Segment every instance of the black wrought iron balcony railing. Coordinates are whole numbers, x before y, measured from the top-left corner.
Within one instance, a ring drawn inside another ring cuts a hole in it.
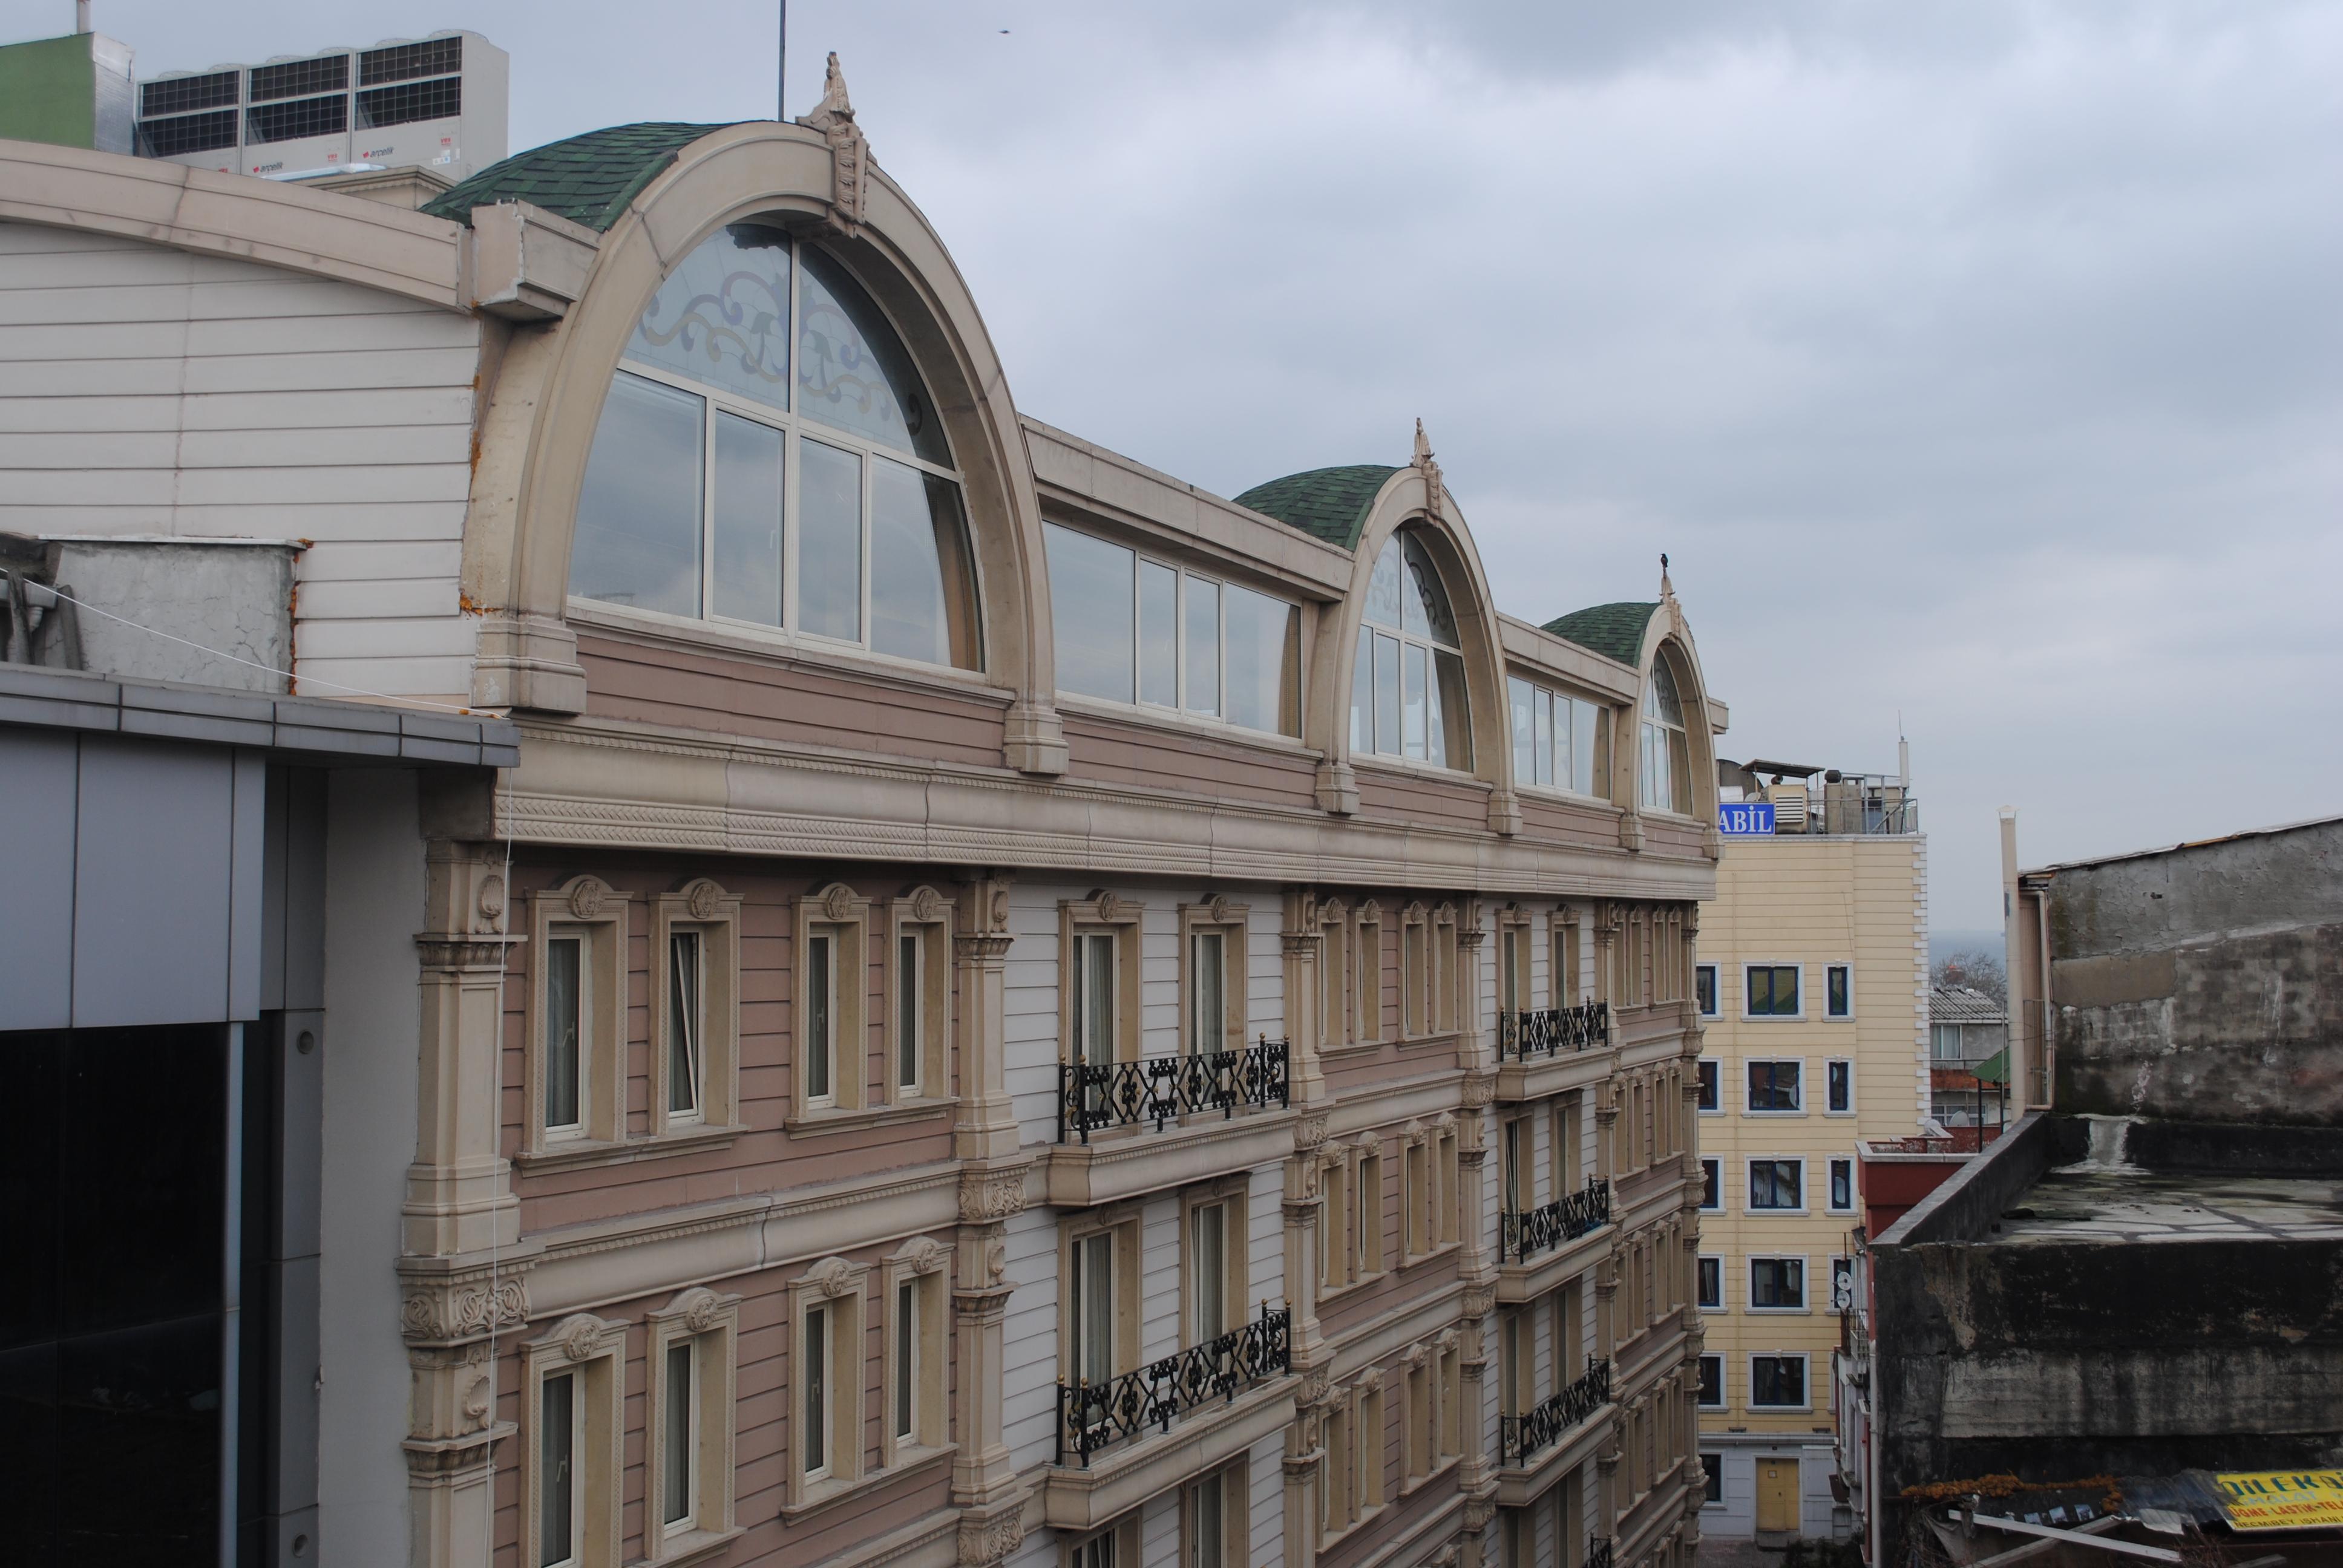
[[[1500,1262],[1509,1254],[1515,1262],[1525,1262],[1532,1255],[1564,1245],[1609,1223],[1612,1218],[1611,1187],[1607,1178],[1594,1177],[1581,1190],[1527,1211],[1502,1211]]]
[[[1091,1453],[1154,1428],[1167,1433],[1178,1417],[1215,1399],[1232,1402],[1242,1390],[1290,1370],[1291,1308],[1270,1309],[1264,1301],[1260,1317],[1238,1329],[1129,1372],[1102,1382],[1060,1380],[1057,1462],[1062,1466],[1072,1455],[1087,1469]]]
[[[1614,1538],[1606,1536],[1591,1539],[1583,1568],[1613,1568],[1614,1557]]]
[[[1528,1060],[1532,1055],[1552,1055],[1602,1047],[1609,1044],[1609,1009],[1606,1001],[1596,1000],[1572,1007],[1499,1013],[1499,1059]]]
[[[1595,1359],[1579,1378],[1521,1416],[1503,1416],[1500,1424],[1501,1464],[1507,1468],[1520,1468],[1557,1442],[1564,1433],[1593,1416],[1610,1399],[1612,1366],[1608,1359]]]
[[[1158,1131],[1184,1114],[1219,1111],[1227,1118],[1240,1106],[1290,1105],[1289,1040],[1269,1041],[1264,1035],[1253,1045],[1238,1050],[1106,1063],[1061,1063],[1058,1141],[1077,1138],[1086,1144],[1092,1131],[1152,1121]]]

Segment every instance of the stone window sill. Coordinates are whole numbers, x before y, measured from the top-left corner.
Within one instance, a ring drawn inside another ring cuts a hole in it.
[[[613,1141],[571,1141],[514,1155],[514,1164],[525,1173],[538,1174],[569,1170],[608,1166],[723,1148],[751,1129],[744,1124],[693,1125],[680,1131],[652,1136]]]
[[[809,1136],[905,1123],[948,1114],[960,1103],[958,1096],[921,1099],[859,1108],[801,1111],[786,1119],[784,1125],[791,1136]]]
[[[656,1554],[640,1560],[646,1568],[697,1568],[719,1557],[727,1547],[745,1533],[745,1527],[737,1525],[726,1530],[691,1530],[659,1542]]]

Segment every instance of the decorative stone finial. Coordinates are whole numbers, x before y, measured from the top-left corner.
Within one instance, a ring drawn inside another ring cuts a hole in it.
[[[1435,518],[1443,516],[1443,480],[1441,468],[1430,446],[1422,417],[1416,418],[1411,465],[1422,473],[1427,495],[1427,509]]]
[[[867,139],[857,123],[836,52],[828,55],[823,96],[814,111],[798,123],[824,135],[832,156],[832,193],[826,222],[831,232],[850,239],[860,236],[864,215],[869,149]]]
[[[1669,576],[1669,557],[1663,551],[1659,557],[1662,571],[1661,594],[1664,600],[1673,599],[1673,589]]]
[[[828,54],[822,98],[813,112],[799,122],[818,130],[828,130],[834,121],[852,122],[854,115],[838,55],[833,51]]]
[[[1430,447],[1423,420],[1419,416],[1415,421],[1412,463],[1418,467],[1426,467],[1433,461],[1433,454]]]

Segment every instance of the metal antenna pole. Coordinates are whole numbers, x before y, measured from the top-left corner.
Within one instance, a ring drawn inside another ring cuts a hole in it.
[[[779,11],[779,43],[777,65],[777,120],[787,123],[786,102],[787,0],[778,0]]]

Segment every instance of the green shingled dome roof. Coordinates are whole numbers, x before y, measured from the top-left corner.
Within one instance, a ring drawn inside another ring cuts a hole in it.
[[[1649,618],[1660,608],[1657,602],[1621,601],[1581,609],[1544,624],[1543,629],[1620,663],[1639,668],[1642,647]]]
[[[1355,548],[1375,494],[1399,468],[1390,466],[1359,465],[1328,467],[1286,476],[1255,487],[1233,498],[1240,504],[1346,550]]]
[[[607,231],[637,195],[672,163],[682,147],[726,126],[721,124],[641,123],[604,128],[530,149],[482,169],[423,206],[422,212],[468,225],[472,207],[523,200],[598,231]]]

